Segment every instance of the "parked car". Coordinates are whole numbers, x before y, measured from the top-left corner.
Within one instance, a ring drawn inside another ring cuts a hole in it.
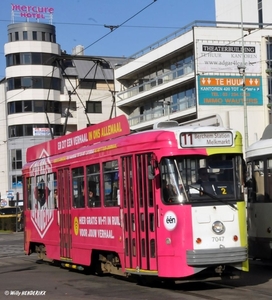
[[[1,207],[0,210],[0,230],[6,230],[19,231],[23,229],[23,213],[20,207]],[[16,219],[17,217],[17,221]]]
[[[0,209],[0,215],[11,216],[13,216],[17,214],[18,215],[19,213],[20,215],[22,211],[20,207],[3,207],[1,208]]]

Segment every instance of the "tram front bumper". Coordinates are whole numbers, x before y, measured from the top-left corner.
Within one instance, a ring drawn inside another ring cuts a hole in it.
[[[234,248],[229,248],[211,249],[191,250],[187,250],[186,255],[188,265],[194,267],[208,266],[221,264],[232,264],[244,262],[248,259],[248,251],[246,247],[236,247]]]

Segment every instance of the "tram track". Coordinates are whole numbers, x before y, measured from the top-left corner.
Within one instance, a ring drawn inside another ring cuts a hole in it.
[[[150,288],[162,289],[171,293],[177,294],[184,298],[180,299],[192,300],[203,299],[211,300],[246,299],[272,299],[272,290],[270,291],[263,289],[258,288],[254,285],[246,286],[240,280],[232,279],[224,281],[220,279],[217,281],[209,281],[209,280],[189,282],[179,282],[174,284],[170,286],[158,284],[150,285]],[[35,260],[35,263],[40,264],[55,266],[59,265],[47,261],[39,260]],[[130,281],[130,280],[113,276],[116,280],[120,281],[124,280],[134,285],[137,284],[135,280]],[[176,299],[174,296],[174,298],[170,297],[170,299]],[[25,260],[29,260],[26,257]],[[88,275],[91,276],[96,276],[94,275]],[[144,285],[148,287],[149,285]],[[81,280],[79,277],[79,281]]]
[[[244,283],[239,280],[220,279],[218,280],[209,280],[189,282],[183,282],[181,281],[177,282],[172,286],[163,285],[159,284],[151,287],[158,289],[163,289],[167,294],[170,293],[170,299],[178,299],[195,300],[200,299],[214,300],[243,299],[272,299],[272,290],[260,288],[258,284],[259,281],[252,280],[252,282]],[[7,251],[0,256],[0,265],[5,268],[11,268],[8,273],[18,271],[21,273],[33,269],[34,265],[37,264],[52,265],[47,261],[39,260],[35,255],[31,256],[27,256],[20,251],[20,245],[16,250],[14,246],[10,247],[4,245]],[[255,264],[259,271],[263,265],[255,263]],[[27,263],[32,264],[30,265],[26,268]],[[4,270],[0,274],[7,273]],[[12,269],[12,265],[17,266]],[[135,281],[130,283],[135,284]],[[120,280],[118,277],[116,280]]]
[[[139,294],[153,291],[147,299],[157,299],[158,294],[166,296],[167,294],[167,299],[206,300],[224,300],[237,299],[241,300],[254,299],[262,300],[267,299],[272,299],[272,291],[269,284],[267,286],[258,284],[269,282],[269,280],[259,281],[256,278],[251,281],[246,281],[227,279],[195,281],[191,282],[185,281],[179,281],[172,285],[159,283],[149,286],[137,286],[137,283],[133,279],[132,281],[118,278],[114,276],[109,276],[116,279],[111,280],[111,286],[117,287],[113,291],[116,295],[120,296],[120,287],[119,282],[123,286],[122,282],[124,282],[124,290],[134,290],[136,295],[138,292]],[[36,270],[35,264],[41,265],[40,264],[48,265],[48,262],[44,262],[28,256],[21,256],[16,259],[14,257],[4,258],[0,258],[0,261],[8,263],[5,267],[9,269],[0,273],[1,274],[11,274],[19,271],[21,274],[25,272]],[[89,278],[95,275],[81,277],[79,274],[75,275],[79,283],[75,286],[81,286],[81,291],[88,290],[89,288],[88,281],[93,282],[94,286],[98,284],[105,284],[106,280],[97,276],[95,280]],[[60,274],[65,277],[68,273],[60,271]],[[128,299],[135,299],[135,295],[133,293],[132,298],[125,298]],[[253,277],[257,278],[257,273],[253,273]],[[96,293],[93,287],[91,293]],[[75,282],[75,278],[73,278],[71,282]],[[101,297],[103,296],[97,293],[97,296]]]

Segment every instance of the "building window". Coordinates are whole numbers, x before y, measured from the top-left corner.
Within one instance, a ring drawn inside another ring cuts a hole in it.
[[[55,65],[54,58],[51,53],[27,52],[21,52],[23,53],[18,53],[8,54],[6,57],[7,66],[18,65],[28,65],[32,64],[33,65]]]
[[[21,77],[21,88],[32,88],[33,84],[32,85],[33,80],[32,77]]]
[[[21,64],[31,64],[31,53],[21,53],[20,65]]]
[[[23,40],[28,40],[28,32],[27,31],[23,31]]]
[[[27,100],[23,101],[23,108],[24,106],[23,111],[26,112],[31,112],[32,110],[32,101],[30,100]]]
[[[31,53],[31,57],[32,57],[31,63],[37,65],[43,64],[42,60],[41,56],[42,58],[42,53]]]
[[[22,176],[18,175],[13,175],[12,178],[12,189],[21,188],[22,188]]]
[[[42,32],[42,41],[45,41],[45,36],[46,36],[45,32]]]
[[[20,136],[18,137],[23,136],[24,136],[24,132],[23,131],[24,127],[21,125],[17,125],[17,129],[16,130],[17,136]]]
[[[30,77],[21,77],[9,78],[7,81],[8,91],[15,89],[20,89],[24,88],[24,89],[28,88],[37,89],[51,89],[60,91],[61,87],[61,82],[60,78],[50,77],[42,77],[34,76]]]
[[[13,61],[15,65],[19,65],[20,63],[20,55],[21,54],[17,53],[15,54],[14,55],[14,60]]]
[[[12,33],[9,33],[9,42],[12,42]]]
[[[91,80],[81,79],[79,82],[79,89],[97,89],[96,84],[97,83]]]
[[[15,41],[18,41],[19,39],[19,32],[15,32]]]
[[[27,125],[24,125],[25,129],[25,136],[32,136],[33,134],[33,125],[29,124],[25,124]]]
[[[268,39],[267,46],[267,67],[271,69],[272,67],[272,39]]]
[[[259,23],[259,28],[263,28],[263,13],[262,4],[262,0],[258,0],[258,21],[260,24]]]
[[[31,78],[32,82],[32,86],[30,87],[38,89],[46,88],[48,87],[44,86],[44,82],[46,82],[46,78],[38,77],[33,77]],[[50,89],[50,88],[51,87],[47,88]]]
[[[10,152],[11,162],[12,166],[12,170],[21,170],[22,168],[22,150],[20,149],[12,149]]]
[[[87,113],[102,113],[102,102],[100,101],[87,101],[86,104],[86,109]]]
[[[23,125],[13,125],[8,127],[9,138],[24,136],[33,136],[37,135],[33,130],[33,128],[49,128],[48,124],[25,124]],[[61,136],[63,132],[63,125],[52,124],[51,126],[53,134],[56,136]],[[35,131],[39,133],[39,134],[43,136],[49,136],[50,134],[50,130],[43,130],[38,132],[37,130]]]
[[[45,100],[47,101],[41,100],[25,100],[23,101],[13,101],[8,103],[8,114],[20,113],[25,112],[44,112],[57,113],[61,113],[61,104],[59,101],[55,101]]]
[[[34,112],[44,112],[44,102],[42,101],[35,101],[34,104]]]
[[[13,64],[13,57],[11,55],[7,55],[6,58],[6,67],[12,66]]]
[[[37,31],[33,31],[32,34],[32,38],[33,40],[37,40]]]
[[[21,82],[21,78],[14,78],[14,86],[13,84],[14,88],[12,89],[22,89],[23,88]]]
[[[22,111],[22,101],[16,101],[15,104],[15,109],[16,113],[21,113]]]
[[[14,114],[15,112],[15,102],[12,102],[8,103],[8,114]]]

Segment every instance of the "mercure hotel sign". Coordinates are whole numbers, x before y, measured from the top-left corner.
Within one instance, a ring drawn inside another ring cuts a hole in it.
[[[54,10],[55,9],[51,7],[39,6],[23,5],[15,4],[11,4],[11,8],[12,12],[16,12],[20,14],[20,17],[29,18],[41,19],[45,19],[45,15],[52,14],[53,14]]]

